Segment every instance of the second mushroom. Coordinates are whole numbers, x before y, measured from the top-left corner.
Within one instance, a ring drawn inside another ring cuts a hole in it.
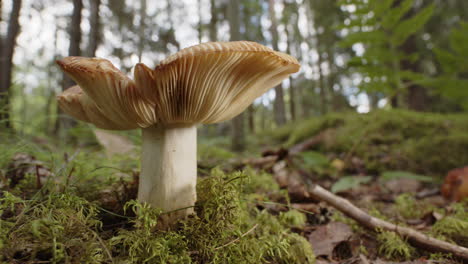
[[[141,169],[138,193],[138,200],[172,213],[166,215],[164,220],[166,224],[192,213],[196,198],[197,163],[196,156],[197,144],[196,125],[223,122],[236,116],[246,109],[254,100],[292,74],[298,71],[300,66],[296,59],[286,54],[278,52],[254,42],[240,41],[236,42],[214,42],[201,44],[184,49],[170,56],[153,69],[140,63],[135,66],[133,80],[114,67],[108,60],[97,58],[67,57],[57,62],[61,67],[77,84],[58,95],[58,102],[63,111],[79,120],[91,123],[102,129],[116,130],[141,129],[143,138],[142,144]]]

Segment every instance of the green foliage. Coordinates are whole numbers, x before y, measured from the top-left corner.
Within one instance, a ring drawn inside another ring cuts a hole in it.
[[[421,75],[400,68],[401,62],[407,60],[413,60],[418,57],[418,53],[411,53],[403,52],[398,48],[412,36],[422,29],[431,17],[435,8],[434,4],[430,4],[419,10],[416,9],[414,0],[396,1],[398,0],[342,0],[339,4],[353,6],[357,9],[349,14],[349,21],[341,26],[349,31],[347,37],[343,40],[341,44],[346,47],[350,47],[356,44],[363,44],[365,47],[364,55],[355,57],[349,61],[349,66],[362,76],[362,80],[359,85],[360,89],[367,92],[382,92],[391,97],[404,89],[404,79],[413,81],[412,77]]]
[[[468,109],[468,81],[467,77],[468,71],[468,22],[461,22],[458,28],[452,29],[449,40],[450,48],[448,49],[435,48],[434,51],[437,59],[442,69],[442,74],[435,78],[427,79],[422,83],[437,88],[437,91],[444,96],[455,100],[467,109]]]
[[[377,239],[380,244],[379,247],[379,253],[386,257],[385,258],[393,260],[408,260],[415,254],[415,249],[412,247],[395,232],[387,231],[380,231],[377,236]]]
[[[361,184],[365,184],[371,181],[372,179],[371,177],[367,176],[360,177],[358,176],[344,176],[346,177],[342,177],[332,185],[331,190],[334,194],[335,193],[359,187]]]

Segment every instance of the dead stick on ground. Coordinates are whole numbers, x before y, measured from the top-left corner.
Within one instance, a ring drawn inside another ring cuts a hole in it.
[[[455,257],[468,261],[468,248],[463,247],[430,237],[422,233],[406,227],[402,227],[377,218],[372,216],[371,216],[345,199],[335,195],[318,185],[309,182],[307,185],[307,189],[309,193],[319,199],[328,203],[335,208],[356,221],[360,224],[370,229],[382,229],[388,231],[392,231],[408,239],[409,242],[418,247],[428,251],[435,252],[451,253]]]

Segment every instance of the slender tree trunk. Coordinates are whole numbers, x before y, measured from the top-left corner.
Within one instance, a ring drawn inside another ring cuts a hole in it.
[[[282,125],[286,123],[285,107],[284,98],[284,94],[283,89],[281,83],[275,87],[275,92],[274,111],[275,121],[277,125]],[[277,21],[275,12],[274,7],[275,9],[275,0],[269,0],[269,16],[271,21],[271,25],[270,30],[272,37],[272,43],[274,50],[279,50],[278,45],[279,38],[277,28]]]
[[[248,117],[248,128],[250,133],[254,133],[255,131],[255,110],[253,104],[252,104],[248,107],[247,111]]]
[[[68,54],[70,56],[80,56],[81,30],[81,23],[82,17],[81,13],[83,8],[83,4],[82,0],[73,0],[73,9],[71,19],[69,26],[69,34],[70,38]],[[64,114],[60,108],[58,108],[58,115],[59,115],[56,130],[57,135],[61,129],[68,129],[76,125],[76,121],[74,119],[64,116]],[[73,80],[64,74],[63,76],[62,89],[63,91],[74,85]]]
[[[415,111],[423,111],[427,109],[428,96],[426,88],[420,85],[416,84],[410,84],[408,87],[407,96],[407,100],[408,108]],[[416,36],[412,36],[399,48],[406,54],[412,54],[418,51],[417,49]],[[413,62],[405,59],[406,60],[402,60],[400,64],[403,71],[408,70],[414,72],[419,72],[419,65],[418,61]],[[409,81],[403,80],[403,84]]]
[[[86,56],[91,57],[95,57],[95,54],[101,39],[100,37],[101,31],[100,15],[99,12],[100,12],[100,8],[101,0],[90,0],[90,26],[89,41],[86,53]]]
[[[209,27],[209,35],[210,41],[217,41],[217,25],[218,21],[216,4],[215,0],[210,0],[210,11],[211,15]]]
[[[11,13],[9,19],[6,37],[2,42],[0,52],[0,127],[3,127],[8,130],[12,128],[10,118],[10,102],[12,79],[13,60],[14,50],[16,46],[16,39],[20,30],[19,18],[22,0],[13,0]]]
[[[138,58],[139,62],[142,62],[142,58],[144,50],[146,35],[145,37],[146,22],[147,12],[146,14],[147,5],[147,1],[145,0],[140,0],[140,17],[139,34],[138,53]]]
[[[52,135],[54,129],[56,125],[53,121],[51,112],[53,111],[53,102],[55,98],[56,94],[54,87],[56,86],[55,83],[56,76],[54,75],[53,66],[55,66],[54,62],[57,55],[57,46],[58,34],[59,28],[55,28],[53,49],[54,59],[50,66],[48,67],[47,76],[47,81],[48,89],[46,89],[47,93],[46,97],[47,97],[45,113],[46,120],[45,121],[45,126],[44,131],[46,135]],[[57,119],[54,121],[57,122]]]
[[[179,51],[180,49],[180,44],[177,40],[175,36],[174,23],[173,18],[173,14],[172,1],[174,0],[166,0],[167,5],[167,9],[169,28],[170,35],[168,38],[170,43],[171,43],[176,46]]]
[[[244,114],[240,114],[232,120],[232,149],[235,151],[243,151],[245,148],[245,142],[244,121]],[[230,40],[232,41],[241,40],[240,28],[239,11],[240,11],[239,4],[239,0],[229,0],[228,13],[229,22],[230,28]]]
[[[296,101],[295,88],[293,85],[292,79],[293,78],[289,77],[289,96],[290,98],[289,103],[291,120],[296,120]],[[284,25],[285,27],[285,31],[287,39],[287,53],[291,55],[291,47],[293,44],[292,37],[289,30],[288,29],[288,25]]]
[[[200,43],[202,42],[203,32],[202,14],[202,5],[201,0],[197,0],[197,4],[198,18],[198,23],[197,27],[198,35],[198,42]]]
[[[325,87],[324,77],[322,67],[323,59],[323,55],[319,48],[318,50],[318,70],[319,76],[320,96],[320,100],[321,100],[320,104],[320,108],[321,114],[326,114],[327,112],[328,101],[327,98],[327,87]],[[317,43],[319,43],[318,39],[319,37],[318,35],[317,37]],[[319,47],[319,44],[317,44],[317,47]]]

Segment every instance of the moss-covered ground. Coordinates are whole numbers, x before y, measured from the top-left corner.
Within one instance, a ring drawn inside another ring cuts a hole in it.
[[[339,261],[341,254],[333,247],[333,254],[316,256],[313,249],[312,233],[336,221],[350,225],[353,236],[349,238],[352,256],[365,255],[369,260],[382,259],[395,263],[411,260],[431,259],[440,263],[459,263],[449,255],[430,253],[412,246],[397,234],[380,230],[367,230],[325,205],[307,198],[297,198],[297,190],[289,188],[281,189],[276,182],[274,169],[266,172],[245,167],[238,171],[235,160],[244,160],[226,148],[227,140],[214,138],[199,140],[199,164],[198,199],[194,215],[175,224],[171,230],[158,230],[158,216],[168,213],[135,201],[138,178],[138,148],[132,153],[107,157],[105,151],[98,146],[89,127],[77,134],[86,136],[86,144],[78,147],[59,148],[47,140],[27,139],[13,135],[10,142],[0,141],[0,263],[314,263],[315,259]],[[290,159],[287,165],[290,174],[300,173],[346,197],[375,216],[406,226],[412,227],[435,237],[468,247],[468,205],[466,201],[452,204],[416,197],[413,190],[397,192],[386,185],[388,181],[409,178],[422,184],[421,190],[439,187],[441,178],[448,170],[468,164],[468,117],[461,115],[422,114],[405,111],[382,111],[365,114],[332,114],[276,129],[261,136],[263,142],[253,142],[249,147],[259,149],[261,145],[291,147],[325,131],[325,137],[310,149]],[[138,136],[123,134],[138,144]]]
[[[217,169],[203,172],[197,186],[198,200],[195,208],[196,214],[175,224],[172,230],[162,231],[157,228],[158,217],[166,212],[135,202],[137,160],[131,155],[106,159],[102,151],[77,151],[63,157],[46,148],[29,143],[23,144],[2,145],[1,149],[5,149],[1,156],[0,221],[0,263],[7,263],[302,263],[314,263],[314,254],[308,241],[300,234],[291,231],[291,227],[304,221],[305,215],[264,209],[258,206],[259,202],[269,201],[271,196],[287,203],[287,193],[281,191],[270,175],[249,170],[227,173]],[[207,154],[220,152],[216,150],[206,150]],[[17,181],[12,182],[13,174]]]
[[[352,170],[356,167],[356,158],[362,161],[362,166],[367,173],[374,174],[390,170],[402,170],[429,175],[443,176],[450,170],[468,164],[468,114],[447,114],[421,113],[402,110],[377,110],[368,114],[346,113],[333,113],[322,117],[312,118],[294,125],[290,124],[265,134],[264,138],[269,142],[275,142],[289,148],[294,145],[317,135],[321,132],[327,131],[326,136],[313,149],[342,159],[347,169]]]

